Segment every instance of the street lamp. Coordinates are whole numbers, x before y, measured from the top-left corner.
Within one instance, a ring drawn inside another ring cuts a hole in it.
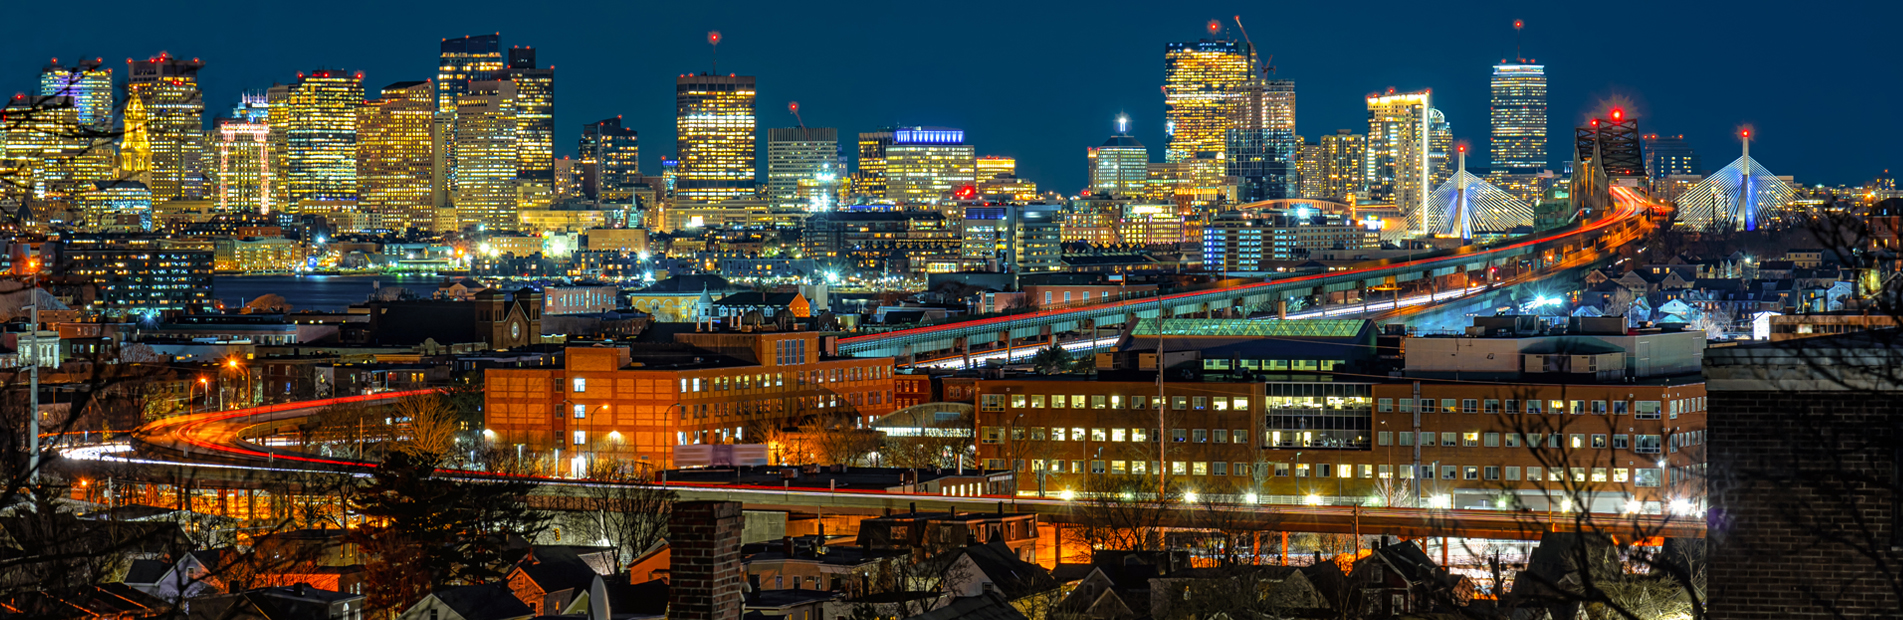
[[[241,387],[245,392],[246,396],[243,402],[248,405],[250,400],[249,395],[250,388],[249,383],[249,371],[248,367],[241,365],[236,357],[227,359],[226,368],[240,372],[243,379]]]

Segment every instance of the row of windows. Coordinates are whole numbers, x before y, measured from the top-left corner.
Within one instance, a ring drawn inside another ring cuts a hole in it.
[[[712,377],[708,378],[681,378],[679,390],[683,393],[710,391],[740,390],[784,386],[785,373]],[[796,385],[819,384],[887,378],[891,376],[891,367],[867,367],[836,368],[828,370],[802,371],[795,374]],[[573,393],[587,392],[587,377],[572,377],[571,382]]]
[[[1014,441],[1021,441],[1027,438],[1031,441],[1074,441],[1114,442],[1154,442],[1156,435],[1145,428],[1092,428],[1074,427],[1067,429],[1059,427],[1036,427],[1026,428],[1008,428],[1008,438]],[[1173,443],[1224,443],[1247,444],[1249,433],[1246,429],[1189,429],[1175,428],[1170,430]],[[1006,428],[986,426],[982,429],[981,442],[988,444],[1000,444],[1007,435]]]
[[[1015,409],[1040,409],[1048,407],[1055,409],[1075,408],[1080,409],[1131,409],[1136,410],[1161,408],[1162,398],[1139,395],[1127,396],[1119,395],[1073,395],[1013,394],[1008,396],[1009,407]],[[1249,411],[1250,403],[1248,397],[1236,397],[1176,396],[1169,399],[1171,410]],[[1005,409],[1007,398],[1006,394],[984,394],[980,402],[985,411],[1001,411]]]
[[[1238,360],[1222,359],[1205,359],[1202,366],[1207,370],[1229,370],[1233,368],[1249,370],[1276,371],[1297,371],[1322,372],[1333,371],[1338,366],[1344,366],[1348,363],[1344,360],[1262,359],[1246,359]]]
[[[1419,446],[1532,448],[1541,447],[1551,448],[1632,450],[1637,453],[1654,454],[1661,452],[1662,435],[1593,434],[1466,432],[1421,432],[1417,435],[1413,432],[1394,433],[1384,431],[1377,433],[1377,446],[1415,446],[1418,437]],[[1697,430],[1673,435],[1670,448],[1673,453],[1680,448],[1703,444],[1705,431]]]
[[[1659,487],[1662,471],[1655,468],[1543,467],[1448,465],[1421,465],[1418,474],[1420,479],[1508,481],[1540,481],[1561,482],[1571,477],[1574,482],[1631,483],[1639,487]],[[1393,479],[1415,479],[1417,471],[1413,465],[1312,463],[1255,463],[1212,461],[1169,461],[1169,474],[1180,476],[1228,476],[1268,478],[1273,471],[1273,477]],[[1095,460],[1056,460],[1034,459],[1029,462],[1031,472],[1082,474],[1145,475],[1160,469],[1157,461]],[[987,468],[1003,468],[1003,459],[987,459]],[[1025,461],[1017,460],[1014,467],[1022,472]]]
[[[1547,413],[1581,415],[1589,413],[1593,415],[1625,415],[1633,411],[1638,419],[1659,419],[1662,411],[1669,409],[1671,418],[1676,419],[1679,414],[1705,410],[1705,396],[1668,401],[1580,400],[1524,400],[1524,413],[1538,415]],[[1517,413],[1522,411],[1522,401],[1515,399],[1419,399],[1420,413]],[[1383,412],[1415,413],[1417,400],[1410,398],[1382,398],[1377,400],[1377,411]]]

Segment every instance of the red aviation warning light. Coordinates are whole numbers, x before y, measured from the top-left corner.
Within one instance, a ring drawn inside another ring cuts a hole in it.
[[[1614,107],[1610,112],[1612,121],[1616,123],[1622,120],[1623,113],[1622,109]]]
[[[1213,37],[1218,34],[1221,28],[1221,24],[1218,20],[1212,19],[1206,23],[1206,28],[1211,36]]]
[[[1751,137],[1751,131],[1748,129],[1744,129],[1741,133],[1743,138],[1747,138]]]
[[[954,196],[958,199],[964,200],[974,198],[976,194],[976,190],[974,186],[970,185],[965,185],[960,187],[955,193]]]
[[[719,31],[708,31],[707,40],[710,45],[717,45],[721,42],[722,36]]]

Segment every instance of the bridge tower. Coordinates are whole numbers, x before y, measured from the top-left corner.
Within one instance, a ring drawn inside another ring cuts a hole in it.
[[[1575,219],[1586,220],[1596,218],[1612,205],[1610,187],[1628,180],[1644,178],[1645,171],[1636,119],[1626,117],[1621,108],[1613,108],[1606,119],[1592,119],[1587,126],[1575,128],[1575,156],[1570,194],[1575,211]]]

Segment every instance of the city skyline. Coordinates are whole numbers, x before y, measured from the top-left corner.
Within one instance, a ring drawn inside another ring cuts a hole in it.
[[[544,64],[565,68],[553,139],[557,156],[574,156],[573,142],[585,122],[619,115],[656,145],[673,138],[668,76],[713,69],[705,31],[723,30],[720,70],[759,78],[758,129],[797,126],[784,105],[802,100],[806,124],[852,135],[894,125],[931,125],[964,128],[980,153],[1016,157],[1020,176],[1069,195],[1085,187],[1088,177],[1079,151],[1099,143],[1119,112],[1131,117],[1131,134],[1163,159],[1163,46],[1207,37],[1204,25],[1213,18],[1229,26],[1236,7],[1150,8],[1134,6],[1040,21],[1054,9],[1033,8],[1012,23],[988,22],[948,28],[1009,40],[1033,29],[1048,44],[1021,58],[1061,70],[1062,79],[1015,78],[980,69],[987,63],[954,63],[938,58],[946,47],[969,41],[944,35],[888,36],[907,11],[814,24],[818,36],[788,37],[769,25],[809,19],[772,4],[740,7],[758,18],[745,20],[670,6],[645,21],[669,26],[614,51],[562,34],[568,23],[555,14],[487,23],[399,7],[388,10],[400,28],[373,24],[327,30],[335,44],[283,45],[297,38],[240,34],[198,43],[160,27],[118,34],[65,32],[56,37],[22,27],[46,7],[24,7],[0,32],[16,42],[0,59],[14,92],[33,92],[38,68],[52,58],[102,57],[123,89],[125,67],[109,59],[150,57],[162,51],[207,63],[201,78],[206,110],[226,110],[246,91],[257,91],[314,67],[362,70],[370,93],[390,83],[433,78],[440,39],[499,31],[504,46],[535,45]],[[1299,125],[1309,138],[1365,125],[1363,96],[1392,86],[1402,91],[1431,89],[1461,142],[1488,145],[1488,81],[1493,64],[1512,59],[1516,43],[1512,19],[1527,21],[1519,53],[1549,68],[1550,134],[1559,135],[1607,102],[1624,102],[1648,133],[1683,134],[1699,152],[1732,152],[1737,127],[1753,126],[1766,164],[1805,183],[1859,183],[1891,167],[1880,144],[1859,142],[1862,135],[1894,135],[1899,121],[1880,111],[1884,96],[1818,98],[1712,97],[1711,91],[1632,63],[1648,59],[1714,57],[1733,37],[1709,35],[1644,38],[1646,46],[1576,44],[1583,25],[1550,8],[1502,7],[1365,25],[1364,39],[1457,29],[1459,37],[1425,36],[1416,53],[1395,55],[1368,44],[1330,55],[1308,52],[1326,33],[1286,25],[1348,18],[1327,8],[1293,8],[1242,16],[1258,33],[1257,50],[1279,68],[1275,77],[1300,82],[1303,102]],[[1828,62],[1823,50],[1763,40],[1741,51],[1744,62],[1704,63],[1699,84],[1742,83],[1743,67],[1806,65],[1820,83],[1857,83],[1854,69]],[[1872,4],[1794,19],[1843,32],[1850,53],[1875,38],[1854,35],[1897,9]],[[857,71],[821,61],[867,41],[893,40],[892,50],[866,57]],[[1064,43],[1099,22],[1116,25],[1119,36],[1081,51]],[[1726,24],[1741,17],[1695,14],[1709,32],[1735,32]],[[175,25],[214,24],[230,19],[215,10]],[[915,97],[920,81],[948,86],[939,97]],[[1855,135],[1833,124],[1846,115],[1867,119]],[[1564,143],[1549,140],[1548,161],[1562,165]],[[678,154],[652,149],[643,168]],[[311,26],[290,19],[279,30],[288,36]],[[1646,19],[1663,21],[1688,12],[1667,8]],[[963,17],[945,16],[942,24],[959,26]],[[1000,89],[1024,96],[998,98]],[[1101,93],[1079,98],[1078,88]]]

